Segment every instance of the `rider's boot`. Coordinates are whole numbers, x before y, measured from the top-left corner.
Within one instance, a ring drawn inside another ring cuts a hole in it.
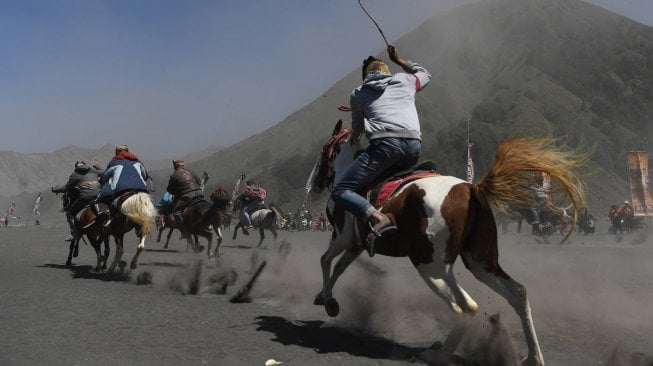
[[[370,231],[366,239],[366,248],[370,257],[374,257],[375,253],[377,242],[382,237],[387,237],[396,234],[398,229],[391,217],[388,216],[377,210],[371,214],[369,219]],[[373,220],[376,224],[371,224]]]

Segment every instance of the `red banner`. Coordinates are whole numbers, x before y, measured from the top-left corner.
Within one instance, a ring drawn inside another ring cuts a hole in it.
[[[628,166],[632,204],[635,216],[653,216],[653,199],[651,195],[649,181],[648,152],[646,151],[630,151],[628,154]]]

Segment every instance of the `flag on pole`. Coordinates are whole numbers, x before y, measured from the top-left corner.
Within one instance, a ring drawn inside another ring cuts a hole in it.
[[[240,188],[239,188],[242,181],[246,176],[244,172],[241,171],[239,176],[236,181],[233,192],[232,193],[232,197],[230,201],[229,206],[230,210],[232,208],[238,194]]]
[[[474,172],[473,151],[473,143],[468,138],[467,145],[467,182],[469,183],[473,183],[474,179]]]
[[[207,172],[205,171],[204,170],[202,176],[201,181],[201,183],[200,186],[203,193],[204,189],[206,183],[209,179],[209,176]]]
[[[648,151],[628,151],[628,164],[629,176],[632,204],[635,216],[653,216],[653,198],[650,191],[649,180]]]

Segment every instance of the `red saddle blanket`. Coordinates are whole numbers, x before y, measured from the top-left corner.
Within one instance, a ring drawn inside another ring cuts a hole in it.
[[[378,196],[374,202],[371,202],[373,205],[378,206],[382,205],[393,193],[406,184],[418,179],[436,176],[439,176],[440,174],[430,171],[422,171],[420,172],[415,172],[409,175],[402,177],[398,179],[391,180],[384,183],[379,190]]]

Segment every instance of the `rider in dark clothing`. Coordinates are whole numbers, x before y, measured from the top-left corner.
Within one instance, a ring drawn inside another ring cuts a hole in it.
[[[51,190],[55,193],[66,193],[69,203],[66,208],[66,215],[71,231],[71,237],[65,240],[71,240],[80,236],[76,229],[74,223],[74,215],[92,203],[97,196],[100,188],[99,178],[102,172],[101,167],[95,162],[92,167],[87,166],[85,162],[78,160],[75,164],[75,170],[70,176],[68,182],[63,186],[54,186]]]
[[[167,188],[167,192],[173,195],[174,216],[176,221],[181,224],[183,220],[182,215],[182,211],[194,200],[200,199],[203,196],[202,191],[202,182],[198,175],[190,170],[185,169],[184,160],[173,160],[174,173],[170,176]]]

